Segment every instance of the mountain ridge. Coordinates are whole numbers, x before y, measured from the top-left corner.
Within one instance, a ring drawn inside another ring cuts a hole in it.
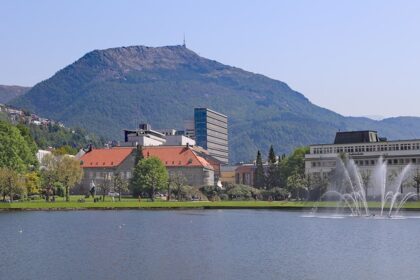
[[[14,99],[19,96],[24,94],[28,91],[29,91],[31,87],[27,87],[14,85],[0,85],[0,103],[6,103]]]
[[[341,130],[374,129],[379,131],[381,135],[393,138],[413,136],[420,137],[420,119],[414,117],[389,119],[379,121],[358,117],[345,117],[332,111],[314,104],[302,94],[290,88],[286,83],[202,57],[182,46],[147,47],[142,46],[131,46],[91,51],[70,65],[60,70],[50,78],[37,84],[25,94],[13,100],[10,104],[22,107],[68,124],[81,126],[103,136],[121,140],[123,128],[136,127],[139,122],[149,122],[155,128],[180,127],[185,119],[193,119],[193,107],[208,107],[229,116],[231,162],[245,161],[253,159],[258,149],[266,152],[272,143],[278,152],[287,153],[297,146],[320,142],[329,143],[333,141],[335,132]],[[412,131],[404,131],[404,126],[408,126]]]

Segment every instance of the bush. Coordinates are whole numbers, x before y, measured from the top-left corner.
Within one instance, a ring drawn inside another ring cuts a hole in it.
[[[199,189],[201,193],[205,195],[209,201],[216,201],[220,200],[219,195],[220,194],[222,193],[222,189],[218,187],[214,186],[204,186]]]
[[[52,185],[54,185],[55,195],[56,195],[60,197],[64,197],[65,193],[65,189],[62,183],[58,182],[56,182]]]
[[[182,187],[179,194],[174,192],[176,191],[174,190],[172,190],[172,195],[176,197],[180,197],[180,200],[185,200],[189,201],[198,199],[199,200],[205,200],[207,199],[205,195],[198,189],[194,187],[188,186],[182,186]]]
[[[289,197],[289,192],[285,189],[276,187],[269,190],[265,190],[261,193],[263,200],[269,200],[271,196],[272,201],[273,200],[280,201],[280,200],[284,200]]]

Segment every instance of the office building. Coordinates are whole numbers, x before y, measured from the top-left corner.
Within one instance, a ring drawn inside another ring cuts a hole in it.
[[[207,108],[194,108],[194,128],[195,138],[197,145],[202,147],[208,151],[210,155],[222,162],[224,164],[228,164],[228,131],[227,116],[209,109]]]

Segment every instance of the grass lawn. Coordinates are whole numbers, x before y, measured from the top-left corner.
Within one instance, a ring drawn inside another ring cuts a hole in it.
[[[187,208],[224,209],[259,209],[310,209],[314,207],[325,208],[333,208],[337,207],[337,202],[308,202],[286,201],[275,201],[271,202],[265,201],[222,201],[218,202],[202,201],[187,202],[167,201],[157,200],[153,202],[144,199],[140,202],[134,198],[123,198],[120,203],[117,198],[112,202],[111,198],[107,197],[104,202],[98,202],[94,203],[92,198],[85,199],[85,202],[77,202],[83,196],[71,196],[70,202],[65,202],[63,198],[56,198],[56,202],[46,202],[43,200],[38,200],[21,202],[5,203],[0,203],[0,210],[13,209],[20,210],[30,209],[37,210],[60,209],[64,210],[81,209],[154,209],[183,209]],[[420,202],[407,202],[403,208],[413,210],[420,210]],[[380,202],[369,202],[369,207],[380,208]]]

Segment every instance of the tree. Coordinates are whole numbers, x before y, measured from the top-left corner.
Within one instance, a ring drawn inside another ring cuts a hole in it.
[[[170,184],[168,185],[173,185],[174,187],[174,192],[177,198],[177,200],[181,200],[182,194],[182,189],[184,185],[185,185],[187,180],[186,179],[181,172],[174,172],[170,174],[169,180]],[[170,193],[169,189],[168,192],[169,193]]]
[[[29,172],[24,175],[24,186],[26,190],[27,195],[29,195],[38,194],[41,186],[41,179],[39,173],[35,172]]]
[[[43,180],[47,201],[53,189],[53,184],[56,182],[60,182],[64,186],[65,190],[66,201],[69,201],[69,195],[70,191],[76,184],[80,182],[83,176],[83,170],[80,165],[80,161],[76,159],[66,155],[62,156],[46,155],[43,159],[42,166],[44,167],[41,171],[41,176]]]
[[[268,190],[269,189],[276,187],[278,184],[279,178],[276,176],[278,176],[277,161],[273,146],[271,145],[269,150],[268,159],[268,169],[267,182],[266,186]]]
[[[14,195],[20,195],[24,194],[25,189],[24,189],[22,181],[20,176],[19,173],[12,169],[3,167],[0,167],[0,190],[4,201],[6,198],[6,196],[9,196],[10,201],[13,201]]]
[[[138,162],[142,160],[143,159],[144,159],[143,149],[141,145],[137,145],[136,153],[135,162],[135,167],[138,163]]]
[[[137,195],[143,192],[147,193],[152,201],[154,201],[154,197],[157,191],[165,189],[168,181],[168,174],[166,169],[164,165],[160,159],[152,156],[141,160],[139,162],[135,168],[133,178],[133,194]]]
[[[65,193],[66,201],[70,201],[69,197],[70,191],[75,185],[81,182],[83,175],[83,169],[81,168],[80,161],[76,159],[69,156],[63,155],[65,156],[59,156],[55,158],[58,162],[57,167],[57,178],[60,183],[62,183],[65,189]]]
[[[257,154],[256,163],[256,168],[254,176],[254,186],[259,189],[263,189],[265,185],[265,176],[263,164],[261,154],[259,150],[258,150]]]
[[[415,186],[417,191],[417,197],[419,197],[420,191],[420,170],[418,169],[416,169],[416,173],[413,176],[413,181],[415,182]]]
[[[14,170],[18,172],[23,172],[37,165],[37,160],[35,154],[36,150],[36,146],[28,144],[31,140],[29,135],[22,136],[21,131],[14,126],[4,121],[0,121],[0,167],[7,167]]]
[[[308,179],[303,175],[296,172],[287,178],[287,187],[290,192],[291,192],[293,196],[297,198],[297,200],[301,200],[302,194],[306,192],[307,194],[308,190]]]
[[[138,176],[140,175],[134,171],[133,176],[130,180],[129,183],[129,189],[132,190],[134,196],[136,197],[141,194],[135,192],[138,190],[140,189],[138,187],[137,189],[135,185],[138,180],[139,180]],[[135,159],[135,166],[134,164],[135,168],[141,160],[145,158],[144,157],[143,150],[141,145],[137,145]]]
[[[306,178],[308,185],[309,196],[308,199],[316,201],[319,200],[326,191],[328,186],[328,181],[327,177],[324,174],[320,173],[322,174],[312,175],[308,175]]]
[[[121,200],[121,196],[123,192],[127,192],[128,190],[128,181],[122,177],[120,173],[115,173],[113,179],[113,187],[114,191],[118,192],[118,198],[120,202]]]
[[[371,172],[368,170],[364,170],[366,171],[361,172],[361,177],[363,184],[363,185],[365,189],[365,194],[366,200],[368,197],[368,190],[370,186],[369,184],[371,176]]]
[[[105,201],[105,196],[110,192],[112,187],[113,187],[113,181],[110,175],[105,175],[105,179],[104,177],[98,185],[97,188],[98,188],[100,193],[102,193],[102,201]]]

